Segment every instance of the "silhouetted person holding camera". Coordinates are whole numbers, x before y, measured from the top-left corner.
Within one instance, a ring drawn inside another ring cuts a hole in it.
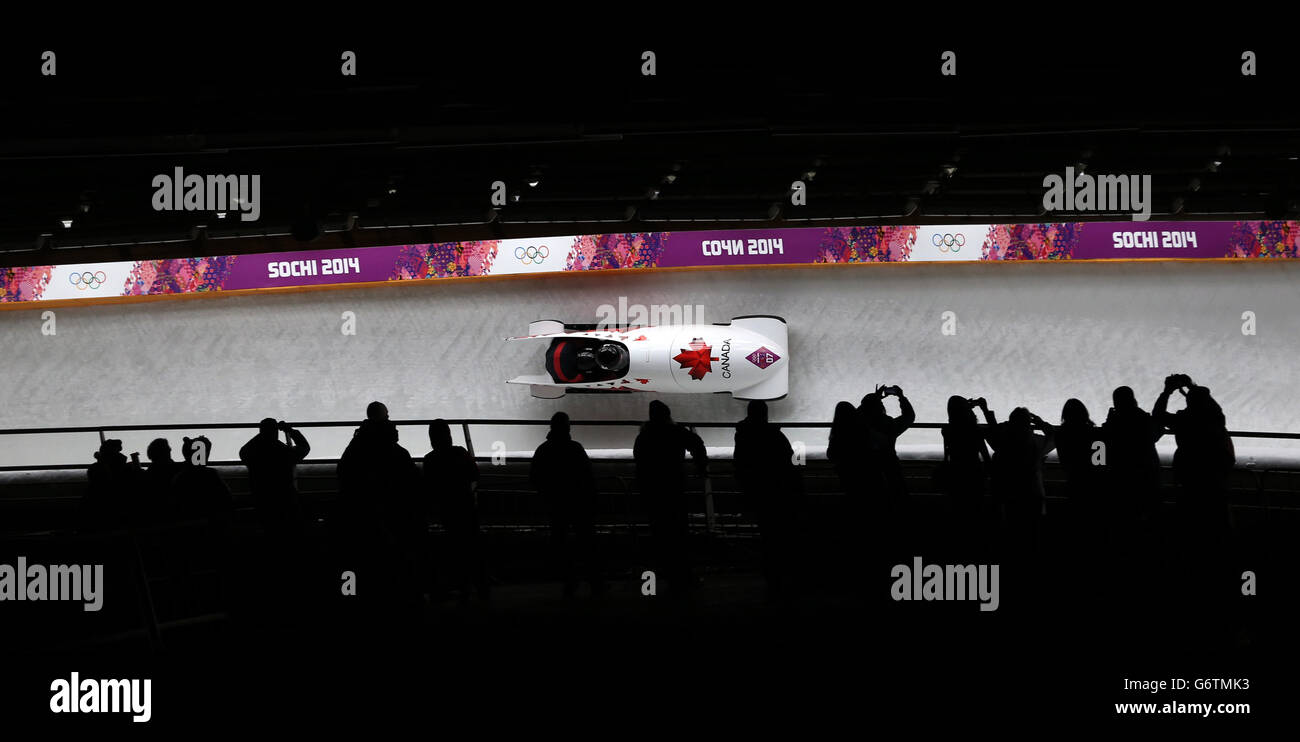
[[[996,498],[1003,504],[1008,525],[1019,535],[1032,538],[1043,511],[1044,495],[1042,468],[1044,458],[1055,446],[1054,427],[1022,407],[1013,410],[1006,422],[997,424],[993,414],[985,409],[985,414],[989,427],[986,432],[986,437],[992,449],[993,491]]]
[[[302,589],[303,567],[305,563],[306,530],[295,482],[296,466],[310,453],[310,446],[304,436],[285,422],[266,417],[259,423],[259,432],[240,449],[239,458],[248,469],[250,491],[263,532],[262,549],[243,555],[250,562],[243,566],[260,577],[239,585],[249,590],[246,596],[248,607],[254,615],[282,618],[303,610]],[[290,443],[281,442],[277,436],[282,432],[288,436]]]
[[[453,445],[449,424],[442,420],[435,420],[429,427],[429,437],[432,449],[423,459],[423,476],[424,490],[445,531],[446,547],[443,561],[447,574],[447,583],[459,590],[462,599],[468,599],[472,585],[480,598],[491,597],[485,562],[476,496],[476,490],[480,475],[477,464],[466,448]]]
[[[1163,425],[1139,407],[1133,391],[1129,386],[1120,386],[1113,391],[1113,404],[1101,429],[1106,448],[1107,487],[1102,508],[1109,514],[1112,525],[1123,515],[1129,520],[1152,522],[1158,518],[1161,498],[1160,461],[1155,444],[1164,434]]]
[[[1229,514],[1227,494],[1228,480],[1235,462],[1234,446],[1227,432],[1224,413],[1206,387],[1196,385],[1185,374],[1176,374],[1166,378],[1164,391],[1157,399],[1153,409],[1153,417],[1175,434],[1177,445],[1173,463],[1174,475],[1180,486],[1176,509],[1182,524],[1208,535],[1217,535],[1227,527]],[[1176,390],[1186,396],[1186,408],[1175,413],[1167,412],[1169,398]]]
[[[869,489],[877,474],[881,490],[869,496],[880,498],[880,504],[887,512],[895,514],[901,513],[906,505],[907,489],[896,447],[897,438],[915,422],[915,412],[910,402],[898,386],[885,386],[864,397],[859,408],[866,435],[866,463]],[[897,397],[900,407],[900,415],[894,418],[887,413],[883,401],[890,396]]]
[[[778,426],[768,421],[768,407],[766,402],[756,400],[748,402],[747,417],[736,425],[734,455],[735,476],[745,499],[746,506],[755,515],[762,544],[763,570],[770,598],[779,598],[788,592],[799,499],[802,492],[801,475],[793,460],[793,452],[790,442]]]
[[[100,448],[94,455],[96,462],[87,469],[88,488],[78,513],[78,529],[83,530],[113,530],[126,527],[134,522],[140,510],[140,490],[144,481],[143,473],[140,467],[138,454],[133,454],[130,461],[123,453],[122,440],[109,439],[102,442]]]
[[[694,579],[688,560],[689,508],[686,492],[685,455],[690,454],[699,473],[703,474],[707,467],[707,456],[703,442],[697,434],[672,421],[669,407],[658,399],[649,403],[649,420],[643,425],[633,447],[639,488],[649,516],[654,564],[660,580],[673,592],[692,588]]]
[[[988,410],[984,398],[968,399],[954,395],[949,398],[947,404],[948,422],[941,428],[944,458],[939,470],[939,487],[949,499],[950,512],[960,520],[968,520],[977,517],[982,512],[990,455],[981,429],[973,410],[977,408]]]
[[[1172,466],[1178,489],[1175,509],[1178,528],[1175,540],[1178,569],[1174,610],[1183,613],[1194,610],[1201,619],[1196,623],[1184,621],[1174,628],[1185,641],[1203,641],[1203,625],[1221,624],[1234,599],[1239,599],[1240,577],[1235,574],[1227,555],[1231,521],[1228,494],[1229,479],[1235,463],[1234,445],[1227,431],[1224,413],[1207,388],[1196,384],[1184,373],[1166,377],[1164,389],[1153,406],[1152,417],[1173,432],[1177,445]],[[1168,412],[1168,401],[1175,391],[1186,397],[1186,408],[1174,413]]]
[[[551,522],[551,537],[553,557],[564,583],[565,597],[575,596],[578,585],[580,565],[594,593],[599,594],[605,589],[601,566],[597,557],[593,522],[596,490],[592,465],[583,446],[571,437],[569,416],[563,412],[556,412],[551,419],[551,426],[545,441],[535,451],[530,464],[530,482],[546,503]]]
[[[296,465],[305,459],[311,449],[303,434],[282,421],[278,422],[272,418],[264,418],[260,424],[258,433],[240,449],[239,457],[248,469],[250,488],[261,523],[271,539],[285,538],[296,539],[302,534],[303,523],[295,482]],[[287,444],[277,438],[280,432],[285,433],[292,442]]]

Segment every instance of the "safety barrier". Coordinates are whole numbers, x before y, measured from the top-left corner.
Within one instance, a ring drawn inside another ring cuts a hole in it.
[[[114,432],[257,430],[258,422],[245,423],[199,423],[152,425],[122,425],[0,429],[0,436],[96,433],[102,443]],[[442,421],[461,428],[467,449],[478,459],[490,458],[476,454],[473,442],[472,428],[487,426],[501,427],[522,426],[549,427],[549,420],[462,418],[447,418]],[[1229,436],[1236,439],[1300,440],[1300,433],[1244,431],[1228,431]],[[571,420],[572,427],[638,427],[644,423],[640,420]],[[354,428],[360,421],[307,421],[287,423],[292,427],[301,429],[322,428]],[[88,464],[61,464],[0,467],[0,471],[38,471],[83,468]],[[773,421],[783,429],[830,429],[831,422],[803,421],[782,422]],[[726,429],[735,427],[736,422],[700,422],[682,421],[690,429]],[[434,419],[391,420],[397,426],[428,426]],[[941,429],[945,423],[913,423],[910,429]],[[306,459],[303,463],[337,463],[337,459],[327,458]],[[238,465],[238,460],[212,460],[211,465]]]

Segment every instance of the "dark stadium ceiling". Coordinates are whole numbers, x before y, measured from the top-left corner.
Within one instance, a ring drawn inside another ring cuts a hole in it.
[[[106,47],[31,44],[2,51],[4,93],[0,103],[0,265],[19,265],[569,233],[855,223],[1069,220],[1079,216],[1042,214],[1043,177],[1071,166],[1099,174],[1151,174],[1154,218],[1295,218],[1300,171],[1297,54],[1248,42],[1144,48],[1120,55],[1076,54],[1040,46],[1032,54],[1010,44],[957,45],[957,77],[939,76],[941,41],[927,37],[923,43],[813,43],[799,49],[649,40],[522,47],[505,54],[469,43],[406,47],[348,44],[248,48],[231,59],[192,45],[129,53]],[[154,211],[152,179],[179,167],[189,174],[260,174],[261,217],[254,223],[204,212]],[[808,182],[808,205],[791,206],[787,192],[796,178]],[[39,76],[41,51],[56,49],[57,76]],[[1241,51],[1256,48],[1259,75],[1241,75]],[[340,75],[342,49],[357,52],[357,77]],[[505,182],[509,201],[495,210],[489,200],[493,181]],[[640,75],[644,48],[656,52],[657,76]]]

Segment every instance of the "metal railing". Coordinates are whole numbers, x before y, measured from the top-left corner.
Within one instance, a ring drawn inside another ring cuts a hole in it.
[[[122,432],[246,430],[258,430],[258,422],[244,423],[205,423],[142,425],[112,425],[0,429],[0,436],[97,433],[101,442],[109,438],[109,433]],[[471,429],[474,426],[512,427],[517,426],[549,427],[550,420],[463,418],[447,418],[442,420],[449,425],[461,427],[467,449],[475,458],[483,460],[491,457],[476,455]],[[1300,433],[1245,431],[1228,431],[1229,437],[1241,439],[1245,438],[1287,440],[1300,440]],[[645,423],[641,420],[570,420],[571,427],[637,427]],[[361,421],[305,421],[288,423],[291,427],[300,429],[323,428],[345,428],[358,426]],[[0,467],[0,471],[47,471],[85,468],[88,464],[55,464]],[[784,429],[828,429],[833,425],[829,422],[807,421],[773,422]],[[680,423],[692,429],[719,429],[734,428],[737,422],[697,421],[684,421]],[[434,419],[391,420],[396,426],[428,426]],[[912,424],[909,429],[941,429],[946,424],[920,422]],[[303,460],[304,464],[327,464],[338,463],[336,458],[310,458]],[[214,460],[208,463],[215,466],[239,465],[239,460]]]

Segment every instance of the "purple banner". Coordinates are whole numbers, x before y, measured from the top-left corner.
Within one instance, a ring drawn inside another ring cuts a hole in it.
[[[1195,223],[1184,222],[1121,222],[1117,223],[1082,223],[1079,242],[1070,255],[1071,259],[1140,259],[1213,258],[1223,257],[1235,224],[1230,222]]]
[[[329,250],[239,255],[233,263],[222,286],[222,290],[231,290],[345,283],[379,282],[387,281],[401,250],[401,245],[349,250]]]
[[[677,232],[670,234],[665,250],[655,267],[666,267],[780,264],[804,264],[816,262],[823,236],[820,230],[800,229],[774,229],[770,230],[738,231],[734,230]]]
[[[619,269],[910,262],[932,262],[1154,259],[1294,259],[1300,257],[1300,221],[1260,221],[1220,222],[1056,222],[1009,224],[890,225],[678,232],[640,232],[440,243],[0,269],[0,306],[32,302],[205,293],[238,290]]]

